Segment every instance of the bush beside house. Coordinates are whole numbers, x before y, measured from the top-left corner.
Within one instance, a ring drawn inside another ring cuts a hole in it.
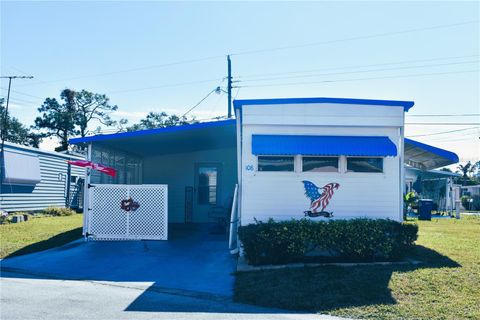
[[[265,222],[260,222],[240,227],[239,234],[246,258],[252,265],[271,264],[279,264],[295,262],[313,261],[376,261],[397,260],[405,254],[417,238],[418,227],[414,224],[401,223],[390,220],[357,218],[348,220],[312,221],[307,219],[276,222],[272,220]]]

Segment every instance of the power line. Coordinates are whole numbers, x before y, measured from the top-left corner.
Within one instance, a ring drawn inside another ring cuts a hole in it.
[[[441,122],[436,123],[432,122],[416,122],[414,123],[405,123],[405,125],[480,125],[480,122],[476,123],[459,123],[449,122],[445,122],[439,123]]]
[[[272,84],[268,84],[252,85],[238,86],[242,88],[255,87],[264,87],[287,86],[303,85],[307,84],[309,85],[314,84],[329,83],[340,82],[359,81],[368,80],[389,79],[406,78],[424,76],[430,76],[450,74],[468,73],[477,72],[480,70],[476,69],[475,70],[471,70],[448,72],[432,73],[403,75],[391,76],[375,77],[363,78],[345,79],[329,80],[301,82],[282,83]]]
[[[428,62],[445,60],[477,57],[480,55],[472,55],[458,56],[448,57],[423,59],[411,60],[398,61],[394,62],[382,63],[364,65],[360,65],[339,67],[334,67],[315,69],[302,70],[285,72],[254,74],[246,75],[242,76],[238,76],[235,78],[248,78],[260,76],[271,76],[289,74],[310,73],[318,71],[336,70],[351,69],[355,69],[369,67],[382,66],[389,65],[404,64],[422,62]]]
[[[409,29],[398,31],[381,33],[368,35],[345,38],[335,40],[331,40],[316,42],[295,45],[276,47],[263,49],[244,51],[239,52],[230,54],[231,56],[240,55],[245,55],[277,51],[309,47],[335,43],[359,40],[376,38],[389,36],[394,35],[404,34],[430,30],[441,29],[460,26],[469,24],[478,23],[480,20],[476,20],[472,21],[467,21],[451,24],[439,25],[421,28]]]
[[[281,77],[261,78],[255,78],[251,80],[244,80],[241,82],[251,82],[264,81],[284,79],[307,78],[323,76],[330,75],[353,74],[360,73],[365,73],[382,71],[399,70],[410,69],[425,68],[443,66],[452,65],[467,64],[476,63],[480,60],[471,60],[473,61],[456,62],[452,63],[432,64],[428,65],[412,66],[401,67],[389,68],[375,69],[355,71],[351,71],[331,73],[312,74],[308,75],[288,76]]]
[[[471,128],[466,128],[462,129],[452,130],[440,132],[428,134],[415,135],[407,136],[408,137],[421,137],[430,136],[439,135],[456,132],[465,131],[475,129],[479,129],[480,127],[469,127]]]
[[[425,114],[413,115],[408,114],[405,116],[412,117],[461,117],[476,116],[480,116],[480,114],[479,113],[475,113],[473,114]]]
[[[185,117],[185,116],[198,106],[205,100],[213,93],[219,90],[219,87],[216,88],[212,90],[203,98],[197,103],[182,115],[181,118]]]
[[[383,37],[394,35],[404,34],[430,30],[449,28],[454,27],[476,23],[478,23],[478,19],[473,21],[466,21],[457,23],[440,25],[389,32],[369,35],[352,37],[318,42],[300,44],[296,45],[285,46],[238,52],[230,54],[231,56],[252,54],[276,51],[301,48],[350,41]],[[213,56],[195,59],[184,60],[168,63],[156,65],[152,65],[115,71],[85,75],[75,77],[52,80],[41,83],[33,84],[36,85],[52,83],[86,78],[99,77],[125,73],[146,70],[156,68],[160,68],[178,65],[187,64],[217,59],[226,57],[224,55],[216,55],[218,56]]]
[[[154,65],[147,66],[121,70],[102,73],[93,74],[61,79],[46,81],[41,84],[46,84],[74,80],[88,78],[100,77],[118,74],[139,71],[157,68],[161,68],[185,64],[189,64],[197,62],[212,60],[226,57],[223,55],[219,55],[217,56],[213,56],[195,59],[185,60],[178,61],[169,63]],[[40,83],[36,83],[38,84],[33,85],[40,85]]]
[[[119,90],[107,92],[106,94],[118,93],[122,93],[140,91],[155,89],[162,88],[174,87],[191,85],[194,84],[206,83],[220,81],[224,79],[222,78],[217,78],[215,79],[210,79],[194,81],[189,82],[185,82],[170,84],[166,84],[155,86],[140,88],[133,89]]]

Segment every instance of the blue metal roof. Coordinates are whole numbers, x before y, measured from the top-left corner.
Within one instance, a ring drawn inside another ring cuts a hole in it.
[[[236,120],[234,119],[229,119],[227,120],[197,123],[186,125],[176,126],[161,128],[152,129],[117,133],[112,134],[98,135],[90,136],[82,138],[75,138],[69,139],[70,144],[75,144],[88,142],[101,141],[124,138],[153,135],[183,131],[193,130],[205,128],[218,127],[226,126],[235,124]]]
[[[453,164],[459,162],[459,157],[455,153],[410,139],[404,137],[405,149],[405,160],[409,163],[416,164],[420,166],[423,170],[428,170],[445,166]]]
[[[235,109],[239,109],[244,105],[264,105],[287,104],[327,103],[345,104],[364,105],[392,106],[403,107],[405,112],[414,106],[414,101],[377,100],[365,99],[339,98],[334,98],[316,97],[311,98],[289,98],[267,99],[236,100],[234,100],[234,105]]]
[[[397,150],[396,146],[387,136],[327,136],[293,135],[252,135],[252,153],[256,155],[312,155],[335,156],[341,155],[352,156],[397,156]]]

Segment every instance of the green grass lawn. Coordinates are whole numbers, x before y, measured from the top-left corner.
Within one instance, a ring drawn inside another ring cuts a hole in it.
[[[60,246],[81,237],[82,214],[76,214],[71,216],[51,217],[40,217],[30,218],[30,220],[22,223],[0,225],[0,258],[24,254],[48,249],[54,247]]]
[[[421,265],[406,265],[343,267],[332,266],[311,268],[272,270],[237,274],[235,288],[235,301],[264,306],[295,310],[302,310],[347,317],[381,319],[480,319],[480,217],[462,216],[461,220],[447,219],[437,219],[430,221],[419,221],[419,238],[411,258],[423,261]]]

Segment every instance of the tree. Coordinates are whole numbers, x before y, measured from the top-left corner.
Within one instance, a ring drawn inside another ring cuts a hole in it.
[[[113,121],[110,116],[111,112],[118,110],[118,106],[109,104],[109,99],[106,95],[94,93],[84,90],[77,92],[73,92],[73,98],[76,109],[75,125],[78,125],[80,137],[84,137],[89,133],[88,128],[89,123],[93,120],[97,120],[102,124],[108,127],[116,125],[116,121]]]
[[[460,164],[458,165],[457,170],[458,168],[457,172],[459,172],[463,174],[463,178],[464,186],[466,183],[468,179],[469,181],[469,177],[468,175],[469,173],[473,173],[475,169],[475,165],[472,165],[472,163],[470,161],[464,165]]]
[[[68,149],[68,138],[79,133],[78,132],[75,127],[75,108],[73,100],[73,92],[67,89],[61,92],[61,98],[64,103],[60,103],[54,98],[47,98],[40,108],[37,109],[41,114],[41,116],[36,118],[35,121],[36,128],[45,130],[45,136],[56,136],[60,141],[60,146],[54,149],[57,151],[63,151]]]
[[[61,103],[54,98],[47,98],[43,104],[38,110],[42,115],[36,118],[35,123],[38,129],[44,130],[46,136],[56,136],[60,141],[60,146],[54,150],[59,151],[68,150],[68,139],[73,136],[78,135],[83,137],[92,132],[88,128],[92,121],[97,121],[106,126],[113,126],[117,123],[111,119],[110,113],[117,110],[118,106],[109,104],[109,99],[106,95],[94,93],[84,90],[78,92],[71,89],[65,89],[60,93]]]
[[[155,112],[150,112],[147,116],[138,123],[131,126],[132,127],[127,127],[127,131],[135,131],[148,129],[161,128],[173,126],[184,125],[193,123],[198,122],[193,119],[189,120],[184,116],[170,115],[164,112],[157,113]]]
[[[21,123],[17,118],[13,117],[6,113],[6,108],[4,105],[4,99],[0,98],[0,122],[2,130],[1,135],[5,134],[4,140],[6,141],[18,144],[36,147],[38,148],[39,143],[41,142],[42,136],[30,131],[30,129]],[[4,132],[5,127],[8,129]]]
[[[460,164],[457,167],[458,171],[462,173],[464,178],[468,177],[468,174],[472,172],[474,169],[474,167],[470,161],[464,165]]]

